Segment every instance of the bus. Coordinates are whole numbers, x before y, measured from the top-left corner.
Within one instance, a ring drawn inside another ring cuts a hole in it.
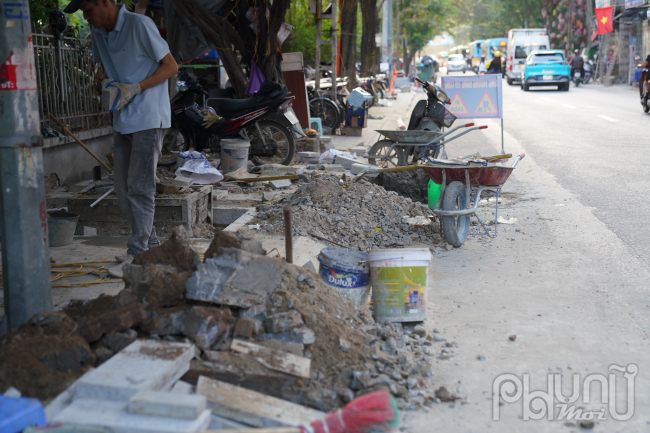
[[[461,45],[454,47],[449,50],[449,54],[461,54],[465,57],[469,56],[468,55],[468,46],[464,46]]]
[[[481,43],[485,40],[477,40],[470,43],[468,47],[469,55],[471,59],[471,64],[473,68],[478,66],[479,61],[480,63],[481,51]]]
[[[486,62],[493,58],[494,51],[499,51],[502,55],[506,56],[507,46],[507,38],[493,38],[482,41],[481,46],[481,55],[486,57]]]

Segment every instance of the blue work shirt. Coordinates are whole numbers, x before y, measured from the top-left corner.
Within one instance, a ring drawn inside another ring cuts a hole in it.
[[[139,83],[153,74],[160,67],[160,62],[169,52],[168,44],[160,35],[153,21],[148,17],[127,11],[123,4],[118,4],[119,12],[114,30],[108,33],[105,27],[92,28],[92,47],[94,60],[102,63],[108,77],[118,82],[128,84]],[[170,127],[171,114],[167,79],[164,82],[139,93],[122,109],[113,113],[113,127],[116,132],[128,134],[149,129]]]

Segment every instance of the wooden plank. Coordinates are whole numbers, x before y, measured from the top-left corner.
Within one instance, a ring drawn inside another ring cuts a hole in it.
[[[256,182],[276,180],[282,180],[286,179],[293,180],[300,178],[298,175],[283,175],[281,176],[268,176],[264,177],[244,178],[235,178],[229,179],[230,181],[241,182],[246,182],[251,183]]]
[[[274,370],[305,378],[309,378],[310,374],[310,359],[285,352],[275,350],[256,344],[248,342],[242,340],[234,339],[231,346],[232,351],[250,356],[268,368]]]
[[[314,421],[325,417],[325,413],[270,396],[202,376],[198,379],[196,393],[207,397],[210,407],[216,415],[255,427],[309,426]]]

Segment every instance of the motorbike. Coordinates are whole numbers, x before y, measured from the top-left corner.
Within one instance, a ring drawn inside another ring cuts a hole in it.
[[[310,114],[313,117],[321,118],[322,125],[324,134],[330,134],[342,124],[344,117],[344,110],[345,104],[341,102],[345,97],[343,93],[345,88],[345,83],[341,82],[337,84],[337,100],[332,100],[330,92],[325,92],[331,88],[331,84],[326,84],[321,87],[321,91],[317,92],[313,86],[306,86],[308,95]]]
[[[583,83],[582,74],[580,70],[579,69],[575,69],[574,71],[573,69],[573,74],[571,78],[571,79],[577,88],[580,84]]]
[[[451,100],[441,87],[419,79],[415,78],[427,94],[427,99],[418,101],[411,114],[407,130],[414,130],[442,132],[442,128],[449,128],[457,118],[446,109],[445,104],[450,104]],[[443,145],[436,145],[425,154],[423,148],[409,147],[405,149],[397,146],[390,150],[394,142],[390,140],[380,140],[372,146],[368,152],[368,159],[371,164],[386,167],[391,166],[388,160],[392,160],[392,166],[399,166],[408,165],[408,159],[412,156],[412,164],[416,164],[425,156],[435,159],[440,156]]]
[[[595,69],[594,63],[591,59],[585,63],[584,67],[585,71],[585,75],[583,84],[588,84],[593,77]]]
[[[221,152],[220,140],[226,138],[243,138],[251,142],[249,157],[254,164],[259,165],[273,163],[288,165],[293,159],[295,152],[295,143],[294,134],[296,129],[300,130],[298,120],[291,109],[294,97],[289,96],[285,86],[266,80],[254,97],[245,99],[211,98],[201,85],[202,77],[198,79],[185,72],[180,75],[176,88],[178,92],[171,101],[171,119],[172,127],[167,134],[164,150],[186,150],[193,148],[198,151]],[[282,115],[293,128],[289,129],[283,121],[278,120],[278,115]],[[196,97],[201,97],[204,107],[199,107]],[[204,123],[212,116],[216,120],[210,123]]]
[[[650,112],[650,84],[647,82],[649,70],[648,68],[644,68],[641,73],[639,80],[639,88],[641,103],[644,112],[646,113]]]

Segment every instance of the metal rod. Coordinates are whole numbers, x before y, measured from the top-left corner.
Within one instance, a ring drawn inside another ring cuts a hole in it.
[[[347,248],[347,247],[322,236],[317,235],[311,232],[308,232],[309,235],[323,241],[328,242],[335,245],[339,246],[343,248]]]
[[[503,121],[503,117],[501,120],[501,132],[502,140],[501,155],[505,155],[504,146],[504,132]]]
[[[286,203],[283,207],[284,220],[285,230],[285,247],[286,261],[289,263],[293,263],[293,256],[292,233],[291,208],[291,203]]]
[[[70,131],[66,125],[61,122],[55,117],[50,113],[49,116],[53,120],[69,135],[80,145],[94,158],[107,169],[109,173],[113,173],[113,170],[96,155],[85,145]]]
[[[92,208],[100,202],[110,194],[115,191],[113,186],[112,188],[107,191],[107,192],[89,206]]]

